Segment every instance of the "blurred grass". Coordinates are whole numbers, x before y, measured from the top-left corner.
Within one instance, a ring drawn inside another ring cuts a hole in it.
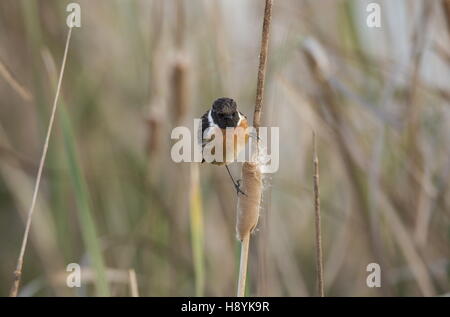
[[[65,152],[67,156],[68,169],[75,195],[75,199],[78,207],[78,217],[84,242],[96,273],[95,282],[98,296],[110,296],[110,291],[106,275],[106,271],[103,258],[101,246],[99,241],[96,227],[91,210],[89,193],[85,179],[77,158],[76,143],[68,112],[63,100],[60,100],[59,116],[62,135]],[[53,88],[56,89],[56,81],[57,71],[55,63],[49,52],[45,51],[42,55],[47,68],[48,75],[51,79]],[[64,227],[68,224],[68,216],[61,215],[54,218],[58,219],[57,225]]]
[[[237,258],[234,228],[236,197],[225,170],[201,164],[198,183],[192,181],[189,165],[173,163],[170,158],[170,129],[203,114],[215,98],[225,95],[236,99],[242,112],[252,117],[259,43],[262,1],[142,1],[79,0],[82,10],[82,27],[74,32],[62,89],[63,104],[49,148],[49,154],[24,266],[23,293],[39,296],[66,295],[129,295],[127,271],[135,268],[140,296],[234,295]],[[421,295],[427,275],[435,294],[449,293],[450,276],[450,185],[450,133],[449,66],[450,39],[444,2],[434,0],[426,34],[423,27],[424,0],[378,1],[382,8],[382,29],[368,29],[365,25],[367,0],[287,0],[275,1],[272,39],[263,121],[280,127],[280,169],[271,179],[270,213],[262,213],[267,231],[265,275],[267,295],[314,295],[315,282],[314,265],[313,197],[311,179],[311,129],[317,132],[321,165],[321,202],[326,294],[334,296]],[[0,1],[0,59],[17,82],[32,94],[32,102],[25,101],[0,74],[0,237],[0,296],[8,293],[23,227],[22,217],[34,178],[54,90],[42,57],[48,54],[58,61],[62,55],[67,1],[45,0]],[[301,49],[308,38],[318,42],[330,69],[325,81],[317,80]],[[67,263],[80,262],[95,286],[69,291],[62,280]],[[382,289],[370,289],[365,286],[366,265],[372,261],[382,264]],[[173,77],[175,66],[186,66],[187,80],[176,100]],[[259,276],[258,265],[251,265],[246,294],[258,294]],[[419,66],[415,66],[416,49],[422,50]],[[251,254],[250,263],[256,263],[260,258],[258,252]],[[405,142],[413,134],[415,152]],[[424,45],[414,44],[420,34]],[[237,175],[239,168],[232,166],[232,174]],[[417,126],[415,134],[407,130]],[[255,241],[262,235],[257,230]]]
[[[103,258],[102,251],[95,224],[91,211],[89,194],[84,176],[77,159],[75,140],[69,118],[67,112],[64,107],[61,107],[60,115],[62,132],[64,140],[64,144],[67,155],[68,164],[69,168],[69,172],[72,182],[78,209],[79,220],[82,234],[85,245],[96,272],[96,284],[98,296],[110,296],[110,291],[106,277],[105,266]]]

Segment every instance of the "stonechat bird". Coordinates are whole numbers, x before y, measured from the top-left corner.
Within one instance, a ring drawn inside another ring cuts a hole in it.
[[[209,162],[215,165],[223,165],[225,166],[238,194],[246,195],[240,188],[240,180],[235,181],[227,165],[237,160],[239,154],[245,147],[249,138],[249,127],[247,117],[238,110],[236,102],[230,98],[223,97],[214,101],[211,107],[201,118],[201,134],[199,130],[200,143],[202,147],[202,153],[206,145],[213,140],[216,133],[221,133],[223,145],[222,158],[218,160],[216,159]],[[227,141],[227,137],[231,136],[234,138]],[[210,152],[214,155],[214,149]],[[205,162],[204,157],[201,163]]]

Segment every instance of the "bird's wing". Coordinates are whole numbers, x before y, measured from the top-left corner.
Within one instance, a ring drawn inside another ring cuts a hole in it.
[[[208,113],[209,115],[209,110],[200,118],[201,120],[201,125],[199,126],[198,137],[198,143],[203,147],[208,140],[206,139],[205,141],[204,135],[206,128],[207,130],[209,126]]]

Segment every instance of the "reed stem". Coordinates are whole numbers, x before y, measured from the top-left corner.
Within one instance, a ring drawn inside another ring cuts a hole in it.
[[[60,94],[61,86],[66,63],[67,55],[71,37],[72,29],[70,26],[68,33],[60,72],[55,96],[53,104],[52,111],[48,127],[38,171],[30,208],[28,214],[26,226],[18,259],[16,269],[14,272],[14,281],[10,293],[10,297],[16,297],[18,293],[22,272],[24,256],[28,240],[29,232],[31,227],[32,217],[34,212],[43,171],[49,144],[51,134],[56,112],[58,99]]]
[[[237,297],[244,297],[245,295],[245,289],[247,272],[248,256],[249,247],[250,239],[250,234],[247,234],[243,239],[241,243],[240,269],[239,274]]]
[[[322,241],[321,232],[321,224],[320,203],[319,180],[319,162],[317,154],[316,137],[315,133],[313,131],[313,156],[314,174],[313,178],[314,188],[314,202],[315,214],[316,248],[316,267],[317,281],[318,293],[320,297],[324,297],[323,267]]]
[[[264,91],[265,78],[267,62],[270,28],[272,13],[273,0],[266,0],[265,5],[264,18],[262,30],[261,44],[259,58],[259,63],[257,81],[257,86],[253,124],[257,132],[257,155],[259,155],[259,130],[261,119],[261,115]],[[244,190],[246,190],[246,183],[253,183],[252,192],[259,193],[256,201],[251,202],[250,199],[255,197],[249,197],[251,193],[247,192],[248,196],[243,196],[239,198],[242,202],[242,205],[247,207],[241,209],[241,201],[238,202],[238,221],[237,226],[239,226],[239,219],[245,219],[248,213],[253,213],[256,211],[259,215],[259,207],[261,199],[261,187],[262,187],[259,169],[257,166],[258,172],[249,173],[248,170],[244,173],[244,168],[246,168],[246,163],[243,166],[243,176]],[[242,297],[245,293],[245,289],[247,273],[248,256],[250,240],[250,234],[257,222],[258,216],[254,217],[247,217],[249,219],[256,219],[255,222],[245,234],[239,233],[241,240],[241,247],[240,264],[237,297]],[[245,179],[256,175],[260,182],[257,184],[252,180]]]
[[[137,280],[136,273],[134,269],[129,269],[128,273],[129,275],[129,285],[130,289],[131,297],[139,297],[139,294]]]

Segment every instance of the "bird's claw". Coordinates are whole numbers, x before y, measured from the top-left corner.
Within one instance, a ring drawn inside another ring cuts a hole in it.
[[[240,192],[242,194],[245,196],[247,196],[247,194],[240,189],[241,184],[241,180],[237,180],[235,186],[238,196]]]

